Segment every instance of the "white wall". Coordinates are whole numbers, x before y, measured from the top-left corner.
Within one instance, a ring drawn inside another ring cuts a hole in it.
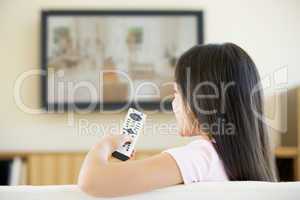
[[[79,134],[75,126],[68,126],[67,122],[68,118],[67,114],[47,114],[33,115],[22,112],[16,105],[13,94],[14,82],[21,73],[27,70],[39,68],[39,14],[41,9],[52,8],[102,9],[106,8],[181,9],[202,9],[205,14],[205,43],[229,41],[236,43],[245,49],[253,58],[257,65],[262,76],[272,74],[278,69],[287,66],[288,86],[294,86],[299,84],[300,62],[298,57],[300,50],[300,0],[253,0],[249,1],[237,0],[218,1],[214,0],[167,0],[163,1],[159,0],[148,1],[144,0],[132,0],[128,1],[120,0],[101,1],[97,0],[33,0],[29,1],[19,0],[0,0],[0,56],[1,76],[0,82],[1,100],[0,109],[1,113],[0,122],[0,150],[22,151],[37,150],[85,150],[96,141],[101,133],[84,136]],[[139,143],[139,148],[148,149],[166,148],[175,145],[179,145],[187,141],[173,134],[166,134],[166,130],[159,130],[152,132],[148,131],[142,136]],[[39,100],[39,82],[37,78],[31,78],[26,81],[22,90],[23,97],[27,105],[37,107]],[[124,114],[115,115],[94,113],[87,115],[75,115],[76,122],[82,118],[86,119],[93,123],[110,124],[115,120],[123,120]],[[173,115],[154,114],[149,117],[150,125],[160,125],[164,123],[174,123]]]

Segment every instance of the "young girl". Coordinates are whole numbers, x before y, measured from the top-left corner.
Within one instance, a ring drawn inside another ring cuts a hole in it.
[[[227,43],[218,45],[213,44],[207,45],[195,46],[187,51],[179,58],[175,72],[174,98],[172,105],[177,121],[181,136],[195,136],[195,140],[186,146],[170,149],[152,157],[142,160],[135,160],[124,162],[107,162],[112,152],[125,142],[130,141],[129,137],[122,135],[112,135],[103,137],[88,153],[83,164],[79,177],[78,184],[82,190],[94,196],[117,196],[133,194],[183,183],[188,184],[201,181],[241,181],[245,180],[260,181],[276,181],[273,160],[270,151],[268,137],[264,124],[261,118],[263,111],[262,93],[259,89],[260,79],[255,65],[247,53],[235,44]]]

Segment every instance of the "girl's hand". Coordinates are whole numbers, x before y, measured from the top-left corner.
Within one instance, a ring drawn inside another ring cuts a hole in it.
[[[130,155],[130,160],[133,160],[135,158],[136,152],[137,151],[133,150],[131,156]]]
[[[110,135],[104,136],[96,146],[100,146],[103,147],[103,146],[107,147],[109,152],[111,153],[117,149],[125,143],[128,142],[132,142],[132,138],[128,135],[122,134],[118,135],[120,134],[116,135]]]

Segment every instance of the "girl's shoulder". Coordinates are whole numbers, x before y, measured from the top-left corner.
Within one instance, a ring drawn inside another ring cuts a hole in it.
[[[196,160],[197,159],[204,159],[202,158],[206,159],[206,161],[210,163],[213,162],[217,162],[219,159],[219,157],[211,141],[205,139],[201,139],[201,138],[193,141],[182,147],[182,149],[184,149],[188,152],[191,158]]]
[[[198,138],[194,140],[186,145],[187,146],[191,146],[202,147],[213,148],[212,142],[206,139]]]
[[[203,139],[196,139],[188,144],[183,146],[166,150],[165,152],[169,153],[175,160],[181,172],[184,182],[185,183],[189,183],[210,180],[226,180],[226,176],[223,168],[222,163],[213,145],[210,141]],[[211,177],[210,174],[219,174],[216,176]]]
[[[188,157],[192,159],[196,159],[202,156],[203,157],[204,156],[208,158],[206,159],[212,159],[216,157],[218,158],[218,156],[211,142],[205,139],[200,139],[197,139],[183,146],[178,147],[169,149],[164,152],[174,152],[179,153],[183,155],[185,154],[189,156]]]

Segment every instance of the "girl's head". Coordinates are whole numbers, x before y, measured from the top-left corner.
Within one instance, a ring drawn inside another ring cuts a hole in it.
[[[251,180],[272,181],[276,180],[275,173],[273,169],[273,160],[270,155],[268,136],[262,118],[263,111],[262,92],[259,87],[260,79],[255,64],[246,52],[235,44],[229,43],[222,44],[198,45],[190,49],[181,56],[178,61],[175,73],[175,97],[173,101],[173,109],[183,136],[189,136],[201,134],[209,134],[215,141],[213,144],[217,152],[222,160],[227,174],[230,180]]]

